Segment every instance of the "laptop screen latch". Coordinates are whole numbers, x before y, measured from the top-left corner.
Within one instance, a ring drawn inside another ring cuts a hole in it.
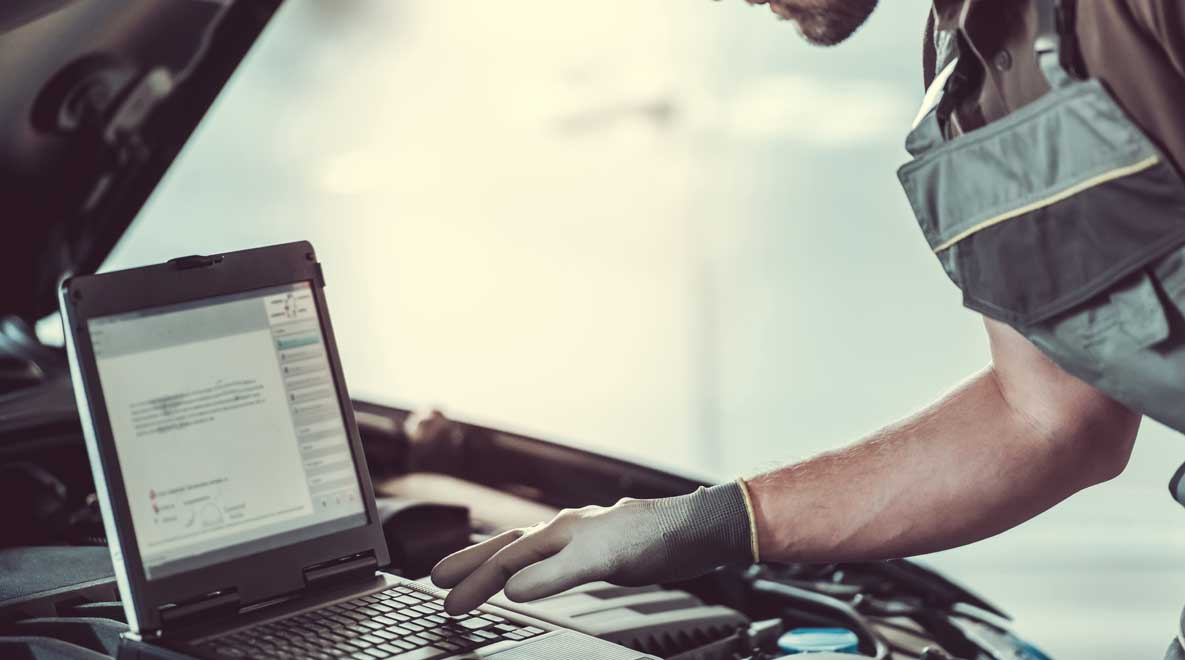
[[[174,258],[169,260],[168,263],[178,270],[184,270],[209,267],[220,263],[224,260],[222,255],[192,255],[188,256]]]
[[[361,553],[356,553],[328,561],[315,564],[304,569],[304,577],[306,586],[313,587],[330,583],[336,583],[345,579],[372,577],[379,568],[378,562],[372,549]]]

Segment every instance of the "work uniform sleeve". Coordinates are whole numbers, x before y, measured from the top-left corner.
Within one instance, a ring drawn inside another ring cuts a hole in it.
[[[1134,15],[1161,44],[1170,60],[1178,71],[1185,77],[1185,3],[1181,0],[1128,0]]]

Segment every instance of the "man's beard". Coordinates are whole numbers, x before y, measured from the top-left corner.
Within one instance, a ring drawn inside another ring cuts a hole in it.
[[[828,46],[837,44],[847,39],[866,21],[876,7],[879,0],[768,0],[775,12],[795,22],[800,32],[808,42],[818,45]]]

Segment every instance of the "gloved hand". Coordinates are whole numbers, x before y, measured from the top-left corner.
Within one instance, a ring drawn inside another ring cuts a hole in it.
[[[432,581],[439,587],[452,589],[445,601],[445,610],[454,615],[472,610],[503,588],[508,599],[521,602],[553,595],[583,583],[602,579],[625,587],[693,578],[726,563],[756,561],[756,546],[745,488],[740,481],[701,489],[684,496],[645,500],[623,499],[610,508],[593,506],[560,512],[552,521],[524,529],[512,530],[444,558],[432,571]]]

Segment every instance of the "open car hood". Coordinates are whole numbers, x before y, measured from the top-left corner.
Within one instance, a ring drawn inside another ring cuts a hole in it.
[[[34,320],[56,309],[56,285],[63,275],[89,273],[97,269],[134,218],[213,101],[279,5],[280,0],[6,0],[0,4],[0,245],[5,246],[0,264],[0,315]]]

